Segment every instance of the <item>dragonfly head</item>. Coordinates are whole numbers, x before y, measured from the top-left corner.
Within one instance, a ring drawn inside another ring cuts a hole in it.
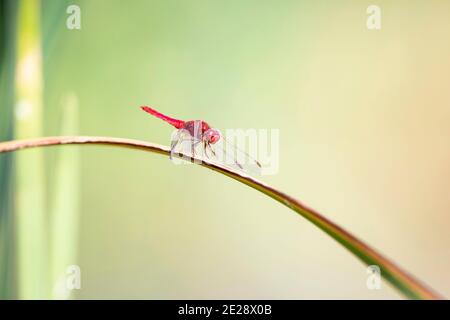
[[[217,130],[213,129],[210,129],[206,131],[204,135],[204,139],[209,143],[211,144],[215,144],[220,138],[220,134]]]

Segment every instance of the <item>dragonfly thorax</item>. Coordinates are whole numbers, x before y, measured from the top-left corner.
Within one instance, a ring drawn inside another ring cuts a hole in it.
[[[220,138],[220,133],[216,130],[211,128],[205,121],[199,120],[186,121],[182,129],[186,130],[193,138],[213,144],[217,142]]]

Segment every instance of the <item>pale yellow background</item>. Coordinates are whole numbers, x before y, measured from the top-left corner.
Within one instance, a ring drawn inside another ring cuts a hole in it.
[[[65,29],[66,8],[45,12],[47,30],[56,30],[46,53],[46,134],[56,134],[63,96],[75,92],[80,106],[80,134],[137,138],[168,145],[171,127],[142,113],[138,107],[148,103],[171,115],[185,119],[202,118],[219,128],[275,128],[280,130],[279,173],[262,179],[308,204],[390,257],[443,294],[450,297],[450,195],[450,89],[450,1],[376,1],[382,11],[382,30],[372,32],[366,28],[366,8],[372,1],[217,1],[213,0],[123,1],[74,1],[82,10],[82,30],[72,31]],[[172,165],[167,158],[135,151],[86,146],[82,150],[81,228],[78,264],[82,271],[82,289],[75,294],[77,298],[219,299],[228,298],[310,299],[315,298],[398,299],[399,295],[384,282],[381,290],[368,291],[366,267],[328,236],[285,207],[254,190],[204,168]]]

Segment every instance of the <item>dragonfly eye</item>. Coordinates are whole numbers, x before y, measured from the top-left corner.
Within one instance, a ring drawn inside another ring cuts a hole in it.
[[[206,132],[206,138],[209,143],[212,144],[216,143],[220,138],[220,135],[218,131],[213,129],[211,129]]]

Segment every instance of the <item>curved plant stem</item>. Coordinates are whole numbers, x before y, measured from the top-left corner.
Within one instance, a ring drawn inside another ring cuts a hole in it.
[[[221,173],[260,191],[290,208],[317,226],[341,244],[367,265],[377,265],[381,270],[381,274],[390,284],[407,297],[413,299],[444,299],[438,294],[400,268],[391,261],[342,228],[292,197],[270,186],[247,175],[212,162],[197,158],[193,158],[187,155],[180,154],[179,156],[189,161],[199,163],[200,165]],[[171,150],[167,147],[143,141],[120,138],[79,136],[60,136],[58,137],[46,137],[34,139],[12,141],[0,143],[0,153],[9,152],[29,148],[57,145],[77,144],[86,145],[84,144],[107,145],[142,150],[156,153],[168,156]]]

